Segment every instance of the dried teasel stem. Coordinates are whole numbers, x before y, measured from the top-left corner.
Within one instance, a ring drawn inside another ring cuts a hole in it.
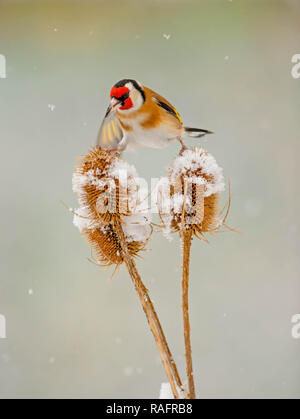
[[[119,239],[123,255],[124,261],[137,293],[146,316],[148,323],[157,345],[162,361],[168,379],[175,399],[179,398],[178,388],[181,389],[182,385],[175,362],[172,356],[156,312],[147,290],[141,279],[136,267],[135,263],[128,250],[126,239],[124,233],[120,219],[116,218],[114,221],[114,225],[116,233]]]
[[[184,146],[167,170],[167,177],[170,184],[169,197],[163,190],[161,194],[162,198],[158,202],[160,216],[164,225],[163,230],[165,235],[169,240],[171,233],[179,232],[182,244],[183,257],[182,266],[182,302],[186,366],[188,382],[188,398],[195,398],[195,389],[193,373],[189,313],[189,276],[191,243],[193,236],[207,242],[206,233],[215,234],[222,227],[229,229],[225,224],[230,205],[230,199],[226,216],[222,220],[219,210],[219,197],[225,186],[222,168],[217,163],[214,157],[201,147],[188,148]],[[165,210],[163,203],[165,198],[170,210]]]
[[[192,360],[192,354],[190,332],[189,309],[189,281],[190,259],[192,237],[193,233],[191,229],[186,229],[185,224],[185,212],[187,193],[187,179],[184,179],[184,189],[183,204],[181,218],[181,232],[180,234],[182,242],[183,261],[182,264],[182,308],[184,331],[185,354],[186,362],[186,370],[188,382],[188,394],[187,398],[195,399],[195,388],[193,371]],[[203,187],[201,191],[203,194]]]
[[[188,398],[195,399],[195,389],[193,372],[192,359],[192,354],[190,332],[189,309],[189,275],[190,259],[190,255],[192,236],[192,231],[188,230],[181,233],[182,244],[183,254],[182,277],[182,310],[183,314],[184,336],[185,347],[186,369],[187,376],[188,382]]]

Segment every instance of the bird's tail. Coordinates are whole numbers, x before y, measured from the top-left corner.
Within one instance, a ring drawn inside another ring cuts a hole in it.
[[[184,127],[184,134],[191,137],[198,138],[203,136],[207,134],[211,134],[214,132],[207,130],[198,128]]]

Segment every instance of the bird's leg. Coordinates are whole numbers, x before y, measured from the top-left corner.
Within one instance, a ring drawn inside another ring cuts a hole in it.
[[[184,143],[181,137],[178,137],[178,141],[179,141],[181,145],[181,149],[179,153],[181,155],[182,155],[184,151],[188,148]]]

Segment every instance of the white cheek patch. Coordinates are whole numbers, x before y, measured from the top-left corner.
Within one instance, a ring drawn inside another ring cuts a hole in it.
[[[134,108],[136,110],[140,108],[143,104],[144,102],[143,98],[141,94],[138,90],[135,89],[130,92],[130,96],[133,103],[133,108],[130,108],[132,109]]]

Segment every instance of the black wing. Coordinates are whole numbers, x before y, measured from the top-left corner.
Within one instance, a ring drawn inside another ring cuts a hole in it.
[[[182,124],[182,120],[179,114],[176,109],[172,107],[168,104],[166,102],[162,101],[155,97],[154,98],[155,102],[162,108],[168,112],[176,118],[178,119],[181,124]]]

